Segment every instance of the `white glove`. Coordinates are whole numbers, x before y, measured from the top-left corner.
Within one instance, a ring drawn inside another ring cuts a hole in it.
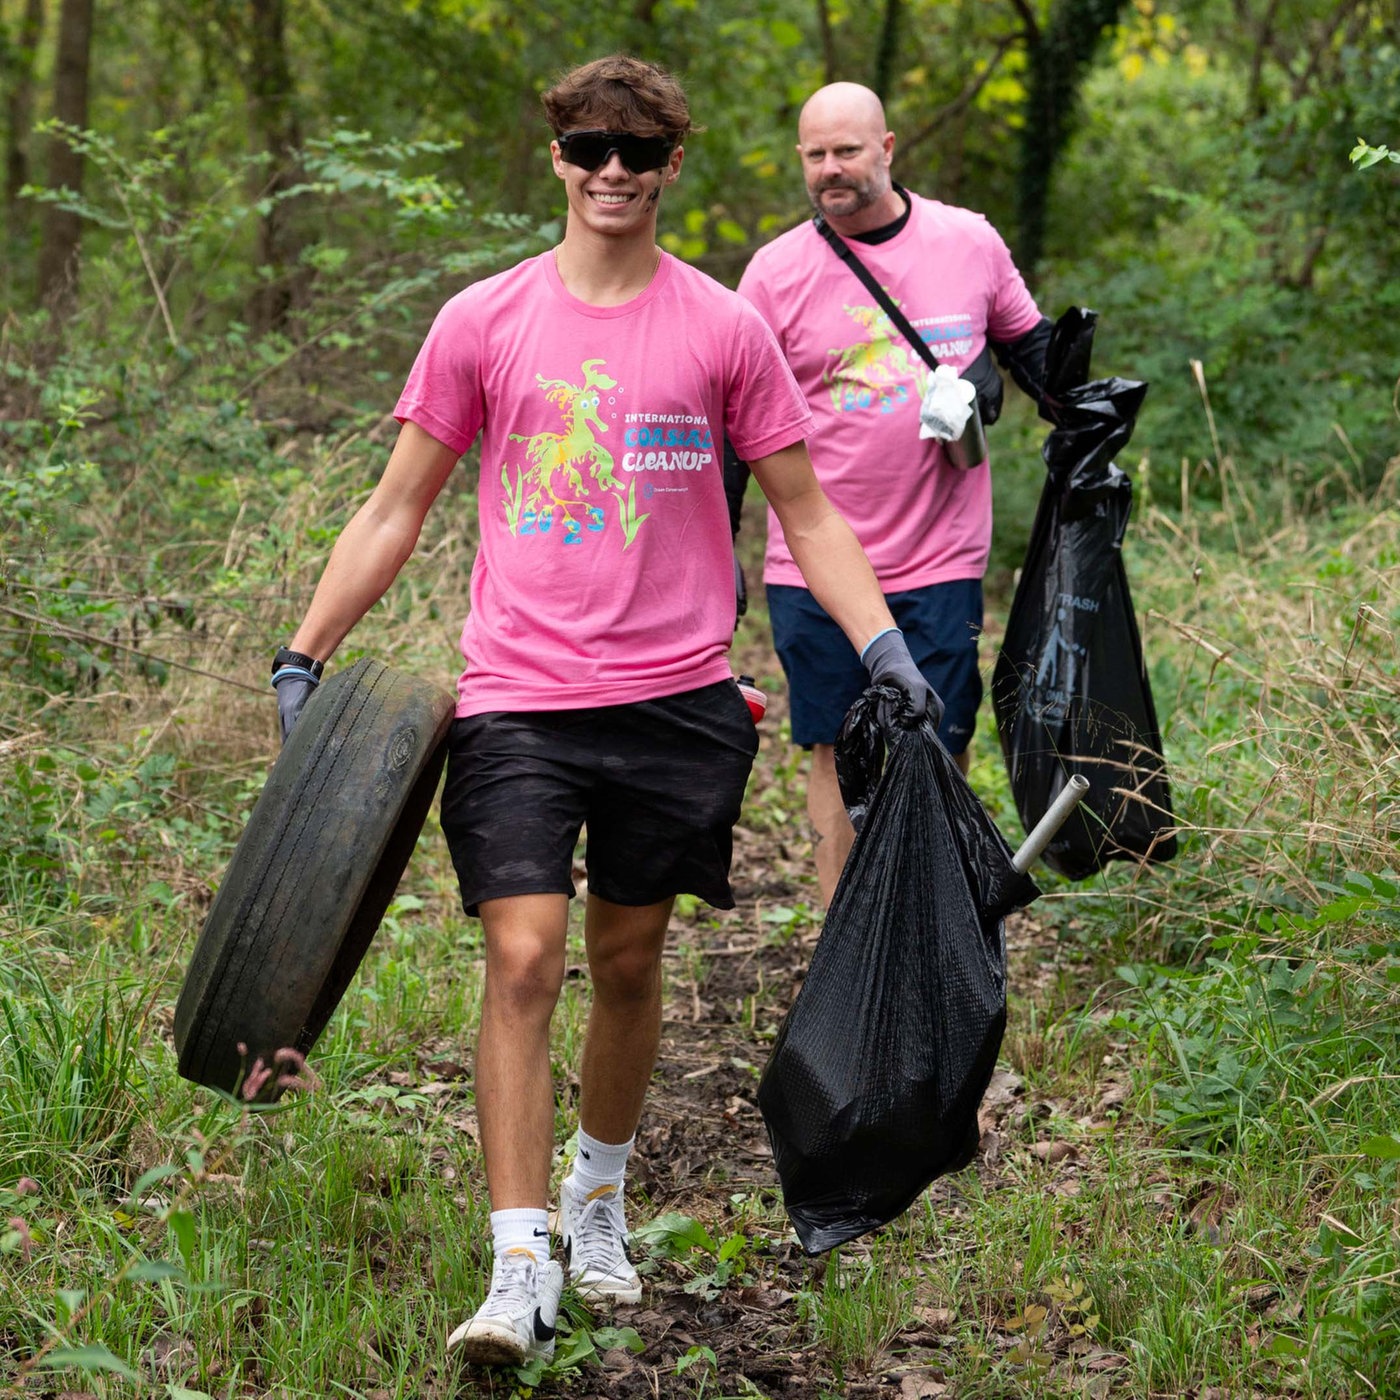
[[[957,370],[947,364],[939,364],[930,377],[920,409],[920,438],[954,442],[960,438],[973,411],[976,395],[975,385],[960,377]]]

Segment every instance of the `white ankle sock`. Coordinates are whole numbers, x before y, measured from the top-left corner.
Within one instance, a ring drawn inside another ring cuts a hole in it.
[[[551,1252],[547,1209],[518,1208],[491,1212],[490,1218],[495,1258],[500,1258],[512,1250],[528,1251],[540,1265],[548,1260]]]
[[[571,1175],[572,1183],[586,1194],[608,1186],[622,1187],[628,1158],[635,1141],[635,1137],[622,1144],[605,1144],[591,1137],[580,1127],[577,1134],[577,1150]]]

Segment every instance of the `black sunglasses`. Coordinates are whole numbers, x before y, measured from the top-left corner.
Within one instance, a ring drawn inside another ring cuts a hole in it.
[[[617,153],[626,169],[635,175],[659,168],[666,164],[676,144],[672,138],[665,136],[640,136],[626,132],[590,129],[566,133],[558,138],[561,160],[592,173],[605,165],[613,152]]]

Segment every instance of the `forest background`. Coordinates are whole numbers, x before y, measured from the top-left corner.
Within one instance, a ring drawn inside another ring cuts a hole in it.
[[[0,912],[0,1378],[22,1388],[60,1364],[105,1394],[436,1393],[441,1358],[415,1340],[480,1285],[480,1255],[437,1252],[454,1198],[441,1173],[368,1109],[404,1114],[438,1152],[412,1048],[472,1021],[471,985],[438,1004],[430,973],[477,955],[437,853],[391,915],[387,952],[363,977],[318,1060],[325,1090],[278,1124],[195,1097],[173,1074],[167,1009],[200,919],[276,747],[265,666],[299,615],[330,541],[383,468],[395,397],[433,313],[457,288],[557,242],[564,202],[549,169],[539,93],[565,67],[622,48],[680,75],[700,124],[660,225],[666,247],[732,286],[755,247],[809,215],[792,144],[801,101],[833,78],[875,86],[897,134],[895,177],[914,190],[987,213],[1050,315],[1078,303],[1101,313],[1095,368],[1152,384],[1125,466],[1138,494],[1129,558],[1183,824],[1183,856],[1150,879],[1125,870],[1036,906],[1047,933],[1006,1050],[1024,1098],[1001,1163],[958,1206],[968,1239],[1016,1241],[992,1258],[907,1234],[819,1277],[783,1266],[798,1300],[792,1393],[857,1393],[902,1347],[928,1366],[891,1393],[1063,1394],[1393,1394],[1400,1311],[1397,817],[1400,265],[1400,7],[1391,0],[649,0],[557,6],[510,0],[0,0],[4,223],[0,253],[0,752],[6,790]],[[475,530],[471,472],[456,473],[402,582],[347,647],[447,678]],[[782,902],[744,906],[749,931],[807,950],[820,924],[802,865],[800,784],[780,730],[767,736],[747,822],[789,881]],[[999,508],[988,609],[994,642],[1040,493],[1042,426],[1014,388],[992,438]],[[666,1261],[709,1289],[777,1284],[758,1241],[783,1233],[772,1189],[732,1197],[712,1236],[673,1234]],[[781,1385],[704,1338],[663,1360],[670,1394],[780,1394]],[[289,1200],[282,1129],[329,1182],[340,1169],[389,1257],[353,1265],[368,1226],[342,1199]],[[1047,1159],[1109,1163],[1045,1206],[1003,1172]],[[972,781],[1010,834],[1016,818],[992,740],[980,741]],[[292,1257],[352,1260],[345,1275],[308,1271],[266,1284],[268,1234]],[[742,641],[782,708],[759,601]],[[679,937],[697,989],[711,923],[688,908]],[[579,1317],[571,1357],[594,1384],[605,1341]],[[761,531],[753,505],[740,543],[753,579]],[[423,1185],[427,1205],[375,1186],[391,1180]]]

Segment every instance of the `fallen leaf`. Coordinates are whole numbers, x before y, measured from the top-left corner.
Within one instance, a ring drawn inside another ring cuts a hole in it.
[[[913,1310],[914,1317],[928,1330],[938,1333],[950,1331],[954,1321],[954,1314],[952,1309],[917,1306]]]
[[[1281,1296],[1278,1291],[1273,1285],[1265,1283],[1250,1287],[1245,1294],[1245,1303],[1250,1310],[1256,1312],[1262,1312],[1275,1300]]]
[[[948,1384],[930,1377],[915,1375],[906,1375],[901,1378],[900,1400],[924,1400],[928,1397],[943,1396],[949,1389]]]
[[[472,1078],[472,1070],[470,1066],[452,1058],[443,1059],[424,1063],[423,1068],[426,1072],[431,1073],[443,1080],[466,1080]]]
[[[479,1141],[479,1131],[475,1112],[470,1109],[463,1109],[446,1115],[443,1120],[448,1126],[465,1135],[475,1144]]]
[[[1120,1354],[1105,1352],[1098,1352],[1085,1357],[1082,1363],[1084,1369],[1096,1372],[1106,1372],[1119,1369],[1128,1364],[1128,1358]]]
[[[1040,1141],[1031,1145],[1030,1150],[1031,1154],[1046,1163],[1052,1165],[1065,1161],[1073,1161],[1078,1159],[1078,1149],[1071,1144],[1061,1141]]]
[[[1128,1086],[1113,1082],[1104,1083],[1099,1100],[1100,1111],[1105,1111],[1118,1108],[1128,1099],[1130,1091]]]
[[[739,1291],[739,1301],[746,1306],[771,1311],[785,1306],[793,1301],[793,1294],[780,1289],[771,1289],[760,1286],[746,1286]]]
[[[983,1097],[981,1107],[986,1110],[992,1110],[1010,1103],[1021,1095],[1024,1080],[1012,1071],[998,1069],[993,1074]]]

